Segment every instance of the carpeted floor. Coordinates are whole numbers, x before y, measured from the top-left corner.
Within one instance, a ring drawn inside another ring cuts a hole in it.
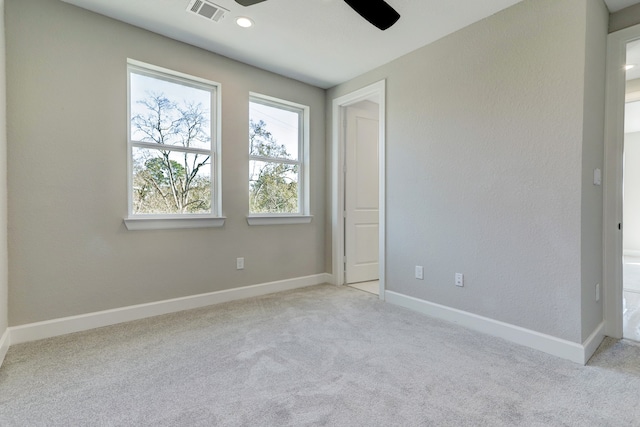
[[[168,315],[11,347],[0,371],[0,426],[109,426],[113,425],[158,426],[511,426],[640,426],[640,346],[632,342],[607,340],[585,367],[380,302],[376,296],[352,289],[323,285],[309,288]]]

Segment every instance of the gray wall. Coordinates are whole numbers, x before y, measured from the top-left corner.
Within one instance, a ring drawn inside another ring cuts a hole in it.
[[[602,5],[586,5],[594,0],[528,0],[328,91],[326,102],[384,78],[387,82],[387,289],[580,343],[591,324],[602,321],[601,302],[595,308],[582,303],[583,281],[589,289],[601,270],[601,254],[593,271],[582,266],[602,247],[594,233],[601,233],[600,227],[584,236],[583,221],[601,222],[601,189],[592,189],[591,168],[601,161],[603,115],[598,116],[603,104],[602,62],[593,73],[584,69],[603,56]],[[414,265],[425,266],[425,280],[414,280]],[[454,287],[455,272],[465,273],[465,288]],[[583,248],[583,236],[594,246]]]
[[[8,260],[7,249],[7,187],[6,152],[7,148],[6,129],[6,83],[5,60],[5,35],[4,12],[4,0],[0,0],[0,338],[7,328],[8,324],[8,268],[7,264]]]
[[[586,0],[586,32],[584,70],[584,102],[582,164],[582,231],[581,235],[582,257],[582,341],[586,340],[603,320],[602,288],[600,291],[600,301],[596,301],[595,294],[596,284],[602,284],[603,270],[602,260],[603,256],[602,232],[603,228],[603,187],[594,185],[594,169],[603,170],[606,70],[607,31],[609,12],[602,0]]]
[[[9,325],[14,325],[284,279],[324,273],[325,206],[324,201],[325,91],[239,63],[75,7],[56,0],[6,0],[8,106],[9,260]],[[222,182],[223,214],[229,217],[223,229],[127,231],[122,221],[127,212],[126,61],[128,57],[222,83]],[[248,227],[245,219],[248,212],[248,98],[250,90],[311,106],[311,212],[315,217],[310,225]],[[235,270],[235,257],[245,256],[245,271]]]

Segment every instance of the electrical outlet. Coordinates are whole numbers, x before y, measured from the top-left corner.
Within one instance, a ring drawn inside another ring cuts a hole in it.
[[[238,258],[237,258],[236,262],[236,266],[237,270],[243,270],[244,268],[244,258],[242,257]]]
[[[600,301],[600,295],[601,287],[599,283],[597,285],[596,283],[595,292],[596,293],[595,296],[596,302]]]
[[[593,184],[597,186],[600,186],[602,183],[602,174],[601,169],[597,168],[595,169],[594,170],[594,177]]]
[[[425,279],[424,278],[424,273],[423,266],[416,266],[415,269],[415,278],[421,280]]]
[[[456,273],[455,276],[455,285],[459,287],[464,287],[464,275],[461,273]]]

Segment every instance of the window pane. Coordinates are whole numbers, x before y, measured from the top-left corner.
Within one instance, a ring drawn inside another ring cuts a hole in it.
[[[212,93],[208,91],[144,75],[130,72],[130,92],[131,140],[168,145],[209,149],[211,145],[210,107]]]
[[[299,124],[300,112],[295,112],[254,102],[250,102],[250,155],[291,159],[298,160],[299,152]]]
[[[294,165],[275,162],[264,162],[251,160],[250,163],[250,180],[249,184],[250,196],[250,213],[299,213],[298,193],[299,171],[298,165]]]
[[[134,214],[162,214],[211,213],[211,163],[208,155],[133,147],[133,167],[132,210]]]

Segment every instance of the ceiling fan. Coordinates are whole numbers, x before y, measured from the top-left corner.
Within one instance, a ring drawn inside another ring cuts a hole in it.
[[[392,26],[400,17],[399,13],[392,8],[385,0],[344,0],[348,5],[369,22],[381,30],[385,30]],[[234,0],[243,6],[249,6],[266,1],[267,0]]]

